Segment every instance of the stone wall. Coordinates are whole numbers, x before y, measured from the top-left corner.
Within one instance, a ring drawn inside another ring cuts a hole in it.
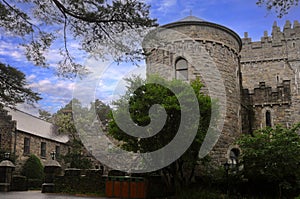
[[[88,170],[70,169],[66,169],[64,173],[64,176],[56,176],[54,180],[55,188],[55,192],[60,193],[86,193],[103,194],[105,191],[105,181],[106,177],[102,176],[103,172],[102,170]]]
[[[265,82],[260,82],[258,87],[254,88],[255,89],[250,91],[245,88],[243,92],[244,98],[248,100],[243,103],[249,107],[253,111],[248,113],[254,115],[250,118],[248,115],[248,120],[244,120],[245,125],[243,130],[246,134],[247,132],[244,128],[248,128],[248,132],[251,132],[266,127],[266,112],[269,111],[271,118],[271,125],[273,126],[279,124],[288,127],[291,125],[289,116],[289,112],[292,102],[291,96],[290,81],[286,80],[281,83],[278,83],[277,87],[273,88],[270,86],[265,84]]]
[[[10,152],[12,149],[12,137],[15,130],[15,128],[16,124],[15,121],[12,121],[12,118],[9,114],[8,116],[8,111],[4,110],[2,106],[0,104],[0,149],[1,151]]]
[[[299,113],[300,107],[299,99],[300,65],[300,24],[295,20],[293,26],[288,20],[282,30],[277,26],[276,22],[273,24],[271,36],[266,30],[260,41],[252,42],[251,38],[248,37],[248,33],[245,33],[243,40],[243,47],[241,53],[241,62],[242,80],[243,88],[247,89],[251,92],[257,89],[263,92],[259,83],[264,82],[269,88],[267,92],[274,91],[272,95],[281,95],[277,91],[284,82],[290,85],[290,91],[289,98],[288,103],[280,103],[273,105],[270,103],[264,102],[267,96],[259,95],[257,92],[256,96],[260,96],[260,99],[256,99],[255,103],[260,105],[253,104],[255,108],[255,121],[254,129],[264,127],[264,122],[263,113],[268,105],[271,112],[272,112],[274,125],[281,124],[285,126],[289,126],[300,121],[300,117]]]
[[[300,65],[299,59],[300,53],[300,24],[296,20],[291,28],[291,23],[287,21],[282,32],[275,22],[273,26],[271,36],[269,36],[266,30],[260,41],[252,42],[250,37],[248,39],[248,33],[245,33],[245,38],[242,39],[243,43],[243,47],[241,53],[241,62],[243,78],[243,88],[253,89],[257,85],[259,81],[265,81],[269,86],[276,87],[278,82],[285,80],[291,80],[293,88],[293,92],[298,92],[299,73]]]
[[[33,154],[40,158],[43,165],[47,160],[51,159],[51,157],[50,153],[56,151],[56,146],[60,146],[60,154],[65,156],[68,152],[68,145],[64,143],[60,143],[49,139],[47,139],[30,134],[19,131],[18,131],[16,135],[17,135],[16,141],[16,157],[17,155],[16,164],[16,169],[17,173],[22,167],[22,166],[29,157],[31,153],[32,154]],[[30,141],[30,153],[28,154],[24,154],[24,139],[29,137]],[[44,157],[41,156],[41,142],[45,142],[46,144],[46,156]]]
[[[191,81],[199,77],[205,85],[204,92],[216,98],[221,103],[226,103],[224,112],[220,111],[220,114],[225,117],[224,125],[222,129],[222,133],[218,141],[210,155],[217,165],[220,165],[226,161],[227,150],[234,140],[242,132],[241,111],[241,100],[240,63],[239,53],[241,46],[241,40],[234,32],[222,26],[206,22],[194,22],[188,23],[177,22],[163,26],[159,31],[161,39],[156,43],[147,37],[144,46],[147,56],[146,60],[147,66],[147,74],[156,74],[170,80],[175,78],[176,69],[175,68],[176,61],[180,58],[184,58],[188,63],[188,80]],[[225,90],[224,93],[218,91],[220,79]],[[225,98],[226,102],[220,100]]]

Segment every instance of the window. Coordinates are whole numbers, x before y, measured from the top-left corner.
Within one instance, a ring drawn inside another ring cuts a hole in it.
[[[45,142],[41,142],[41,157],[46,157],[46,143]]]
[[[60,146],[56,146],[55,151],[55,156],[57,159],[60,155]]]
[[[240,150],[236,148],[235,148],[231,149],[231,150],[229,154],[229,162],[230,162],[232,166],[234,166],[238,164],[238,158],[240,154]]]
[[[266,116],[265,114],[266,122],[266,126],[271,127],[272,126],[271,119],[271,112],[270,111],[266,111]]]
[[[177,60],[175,65],[176,75],[176,79],[183,80],[188,80],[188,63],[185,59],[181,58]]]
[[[30,138],[24,138],[24,153],[25,155],[30,154]]]

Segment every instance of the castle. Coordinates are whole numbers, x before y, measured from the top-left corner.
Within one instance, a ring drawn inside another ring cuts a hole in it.
[[[241,151],[234,143],[235,139],[243,133],[250,133],[266,126],[273,126],[279,124],[288,127],[300,121],[300,84],[300,24],[296,20],[293,25],[287,20],[282,32],[275,22],[270,36],[266,30],[260,41],[252,42],[247,32],[242,39],[232,30],[221,25],[209,22],[193,16],[189,16],[181,20],[161,26],[156,31],[156,37],[149,35],[144,44],[144,49],[146,53],[147,74],[157,74],[168,79],[176,78],[186,81],[200,78],[205,85],[204,92],[207,92],[222,103],[225,103],[224,110],[221,114],[224,122],[221,130],[221,135],[210,154],[219,166],[233,157],[237,159]],[[223,85],[223,91],[220,85],[220,81]],[[154,37],[158,42],[153,42]]]
[[[188,82],[199,77],[204,84],[204,92],[217,99],[223,108],[220,112],[220,122],[215,128],[220,131],[220,136],[210,152],[210,156],[219,166],[232,158],[238,158],[241,149],[233,143],[238,136],[244,133],[252,134],[256,130],[268,126],[280,124],[287,128],[300,121],[300,25],[297,20],[292,25],[288,20],[282,30],[274,23],[271,35],[265,32],[261,40],[253,42],[246,32],[243,38],[227,27],[206,21],[193,16],[189,16],[181,20],[159,27],[153,35],[149,34],[145,39],[143,48],[146,54],[147,74],[157,74],[167,79],[180,79]],[[51,125],[45,122],[21,112],[11,113],[0,108],[0,150],[9,151],[20,159],[26,158],[30,152],[39,155],[43,160],[49,158],[49,151],[66,154],[68,149],[67,140],[49,136],[51,131]],[[32,129],[36,123],[43,125],[39,130]],[[19,126],[24,123],[24,130]],[[31,126],[25,121],[31,121]]]

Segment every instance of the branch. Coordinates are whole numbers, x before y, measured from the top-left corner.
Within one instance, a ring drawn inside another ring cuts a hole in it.
[[[112,17],[109,19],[108,20],[98,19],[98,17],[94,17],[92,18],[84,16],[81,16],[72,12],[69,10],[61,3],[57,0],[52,0],[57,7],[58,7],[60,11],[66,15],[68,15],[75,18],[86,22],[93,23],[107,23],[114,22],[127,23],[127,24],[129,23],[128,20],[118,19],[113,19],[113,17]]]
[[[30,22],[30,20],[29,22],[27,18],[22,15],[25,13],[20,12],[20,11],[9,4],[6,0],[2,0],[4,3],[6,5],[18,15],[16,16],[20,16],[25,22],[31,26],[36,28],[36,30],[37,28],[39,32],[42,32],[40,28],[36,25]]]

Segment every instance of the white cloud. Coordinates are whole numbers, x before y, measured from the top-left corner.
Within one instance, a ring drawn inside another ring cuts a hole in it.
[[[59,97],[72,99],[72,91],[74,87],[74,83],[68,80],[62,81],[64,80],[57,80],[55,77],[51,79],[42,79],[38,81],[34,82],[30,84],[29,85],[30,88],[38,92],[47,97],[52,96],[56,98]]]
[[[37,76],[34,74],[32,74],[28,76],[27,79],[28,82],[31,82],[35,80]]]
[[[0,41],[0,55],[2,56],[6,56],[11,58],[15,60],[16,61],[26,61],[26,57],[24,56],[22,48],[15,44],[16,43],[4,41]]]
[[[166,11],[166,10],[171,8],[172,6],[176,5],[177,1],[175,0],[164,0],[159,3],[158,11]]]

